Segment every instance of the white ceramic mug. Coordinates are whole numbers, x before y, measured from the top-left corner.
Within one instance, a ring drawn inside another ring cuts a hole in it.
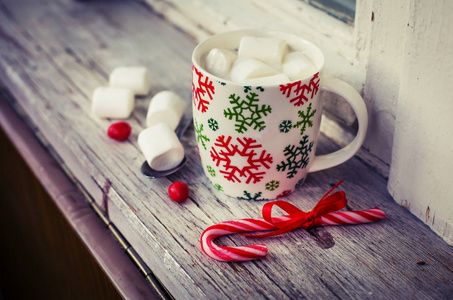
[[[324,62],[324,55],[317,46],[299,37],[290,34],[257,30],[238,30],[219,34],[211,37],[202,42],[195,48],[192,58],[192,70],[193,114],[196,139],[204,171],[214,187],[230,196],[248,200],[265,200],[278,198],[287,195],[302,185],[308,173],[323,170],[341,164],[353,156],[360,148],[365,138],[368,120],[366,107],[362,98],[356,90],[341,80],[323,76]],[[286,40],[291,49],[303,50],[316,66],[317,71],[305,78],[288,83],[262,86],[248,86],[217,77],[204,69],[204,58],[212,48],[237,49],[242,36],[273,37]],[[359,128],[355,139],[345,147],[331,154],[316,156],[315,152],[319,135],[323,104],[319,93],[323,90],[337,94],[345,99],[351,106],[357,116]]]

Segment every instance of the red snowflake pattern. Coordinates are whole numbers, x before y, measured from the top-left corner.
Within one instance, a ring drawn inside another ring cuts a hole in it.
[[[316,95],[319,90],[319,73],[316,73],[311,79],[308,85],[304,84],[300,81],[295,82],[284,85],[280,85],[280,90],[287,98],[291,98],[290,102],[295,106],[299,106],[311,99]]]
[[[193,64],[192,69],[192,96],[194,105],[196,105],[198,110],[204,113],[208,110],[208,107],[210,103],[209,101],[213,99],[213,94],[215,94],[214,86],[211,79],[207,76],[205,77]]]
[[[220,173],[225,174],[224,177],[228,180],[234,182],[241,182],[240,177],[246,177],[246,183],[249,184],[252,180],[252,183],[256,183],[260,182],[266,172],[258,170],[262,167],[269,169],[273,161],[272,156],[264,150],[259,153],[254,150],[260,148],[262,148],[262,144],[257,144],[255,139],[245,137],[243,138],[237,138],[238,145],[231,143],[232,137],[228,135],[227,139],[223,134],[216,139],[216,141],[210,152],[213,162],[215,162],[217,167],[222,163],[224,170],[220,170]],[[218,153],[216,147],[221,150]]]

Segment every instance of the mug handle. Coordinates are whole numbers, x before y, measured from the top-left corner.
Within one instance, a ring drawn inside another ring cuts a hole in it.
[[[356,136],[353,141],[346,146],[332,153],[320,156],[315,156],[308,172],[314,172],[319,171],[333,167],[345,162],[353,156],[359,150],[363,143],[365,138],[368,124],[368,119],[367,110],[363,99],[355,89],[345,82],[335,78],[325,76],[322,81],[322,85],[321,90],[323,90],[334,93],[344,98],[351,106],[357,116],[358,124],[358,131]]]

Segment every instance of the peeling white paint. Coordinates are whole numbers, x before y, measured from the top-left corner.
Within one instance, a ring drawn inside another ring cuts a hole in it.
[[[421,219],[448,242],[453,245],[453,186],[452,182],[453,162],[453,139],[451,134],[453,127],[453,23],[450,18],[453,12],[453,2],[448,0],[430,2],[418,0],[413,0],[407,4],[409,18],[406,22],[406,39],[401,65],[400,87],[398,93],[398,100],[390,177],[388,186],[390,192],[396,201],[402,204],[407,200],[410,204],[410,211]]]

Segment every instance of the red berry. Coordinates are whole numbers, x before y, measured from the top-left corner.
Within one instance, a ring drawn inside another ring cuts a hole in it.
[[[179,181],[177,181],[170,185],[169,190],[168,188],[168,193],[171,199],[177,202],[181,202],[185,201],[188,197],[189,193],[189,189],[186,183]]]
[[[107,135],[111,138],[120,141],[126,140],[130,135],[131,133],[131,126],[126,122],[121,121],[123,122],[118,122],[114,123],[108,128]]]

